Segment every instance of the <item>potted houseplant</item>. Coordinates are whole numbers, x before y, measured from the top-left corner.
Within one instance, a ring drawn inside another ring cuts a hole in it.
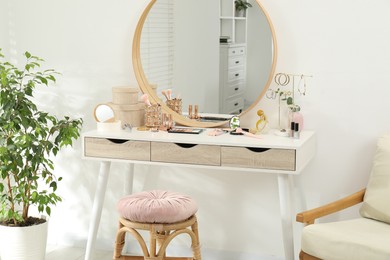
[[[82,123],[82,119],[73,120],[68,117],[60,119],[46,112],[40,110],[34,102],[33,92],[37,87],[55,82],[57,73],[53,70],[44,70],[40,68],[43,60],[26,52],[26,63],[22,68],[18,68],[6,60],[0,48],[0,199],[1,203],[0,212],[0,256],[1,260],[16,259],[44,259],[45,254],[47,231],[47,223],[45,219],[30,216],[29,211],[34,206],[38,212],[50,216],[51,206],[62,200],[56,192],[57,183],[62,178],[57,178],[53,173],[54,165],[52,159],[62,147],[72,145],[73,140],[79,138]]]
[[[246,9],[253,6],[250,3],[245,0],[235,0],[235,4],[236,16],[239,17],[244,17],[246,12]]]

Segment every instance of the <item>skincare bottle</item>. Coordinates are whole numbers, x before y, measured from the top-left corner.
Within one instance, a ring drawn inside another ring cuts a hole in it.
[[[292,121],[291,123],[289,136],[290,138],[294,138],[295,126],[295,122]]]
[[[197,119],[199,118],[198,109],[198,105],[195,105],[194,108],[194,118]]]
[[[193,118],[192,105],[189,105],[188,117],[191,119]]]
[[[299,123],[294,123],[294,135],[293,133],[294,139],[299,139],[300,137],[300,128],[299,130],[300,126]]]

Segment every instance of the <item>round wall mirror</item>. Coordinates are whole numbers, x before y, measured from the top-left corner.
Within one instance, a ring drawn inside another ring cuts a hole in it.
[[[255,106],[265,94],[272,80],[276,65],[277,49],[275,34],[270,18],[258,0],[247,0],[252,6],[244,12],[235,11],[235,0],[151,0],[142,14],[137,26],[133,43],[133,63],[136,77],[142,92],[148,94],[151,103],[160,103],[165,113],[172,114],[174,121],[182,125],[200,127],[215,127],[227,124],[229,119],[235,115],[242,115]],[[170,97],[182,100],[182,114],[177,113],[166,105],[166,97],[162,93],[169,89]],[[189,106],[198,107],[200,118],[192,119],[188,117]]]

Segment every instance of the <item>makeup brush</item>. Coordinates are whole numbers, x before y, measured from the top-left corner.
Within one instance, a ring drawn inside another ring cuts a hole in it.
[[[166,97],[167,100],[169,100],[169,95],[168,95],[166,90],[162,90],[162,94]]]
[[[141,97],[141,98],[146,105],[150,107],[151,105],[151,103],[150,102],[147,94],[143,94]]]
[[[167,89],[166,92],[169,100],[173,99],[172,98],[172,90],[171,89]]]
[[[255,135],[251,133],[244,131],[240,128],[236,128],[236,132],[239,133],[241,133],[246,136],[255,138],[260,139],[261,139],[261,137],[257,135]]]

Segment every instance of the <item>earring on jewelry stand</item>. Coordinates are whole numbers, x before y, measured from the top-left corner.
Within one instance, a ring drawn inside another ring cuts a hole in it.
[[[269,99],[276,99],[276,92],[272,89],[268,89],[266,93],[266,97]]]
[[[302,73],[301,77],[298,87],[298,91],[300,94],[305,96],[306,92],[306,78]],[[301,91],[301,87],[300,85],[302,78],[304,81],[304,82],[302,90]]]
[[[286,86],[288,85],[290,81],[290,77],[289,74],[283,73],[278,73],[276,74],[274,79],[276,84],[280,86]]]

